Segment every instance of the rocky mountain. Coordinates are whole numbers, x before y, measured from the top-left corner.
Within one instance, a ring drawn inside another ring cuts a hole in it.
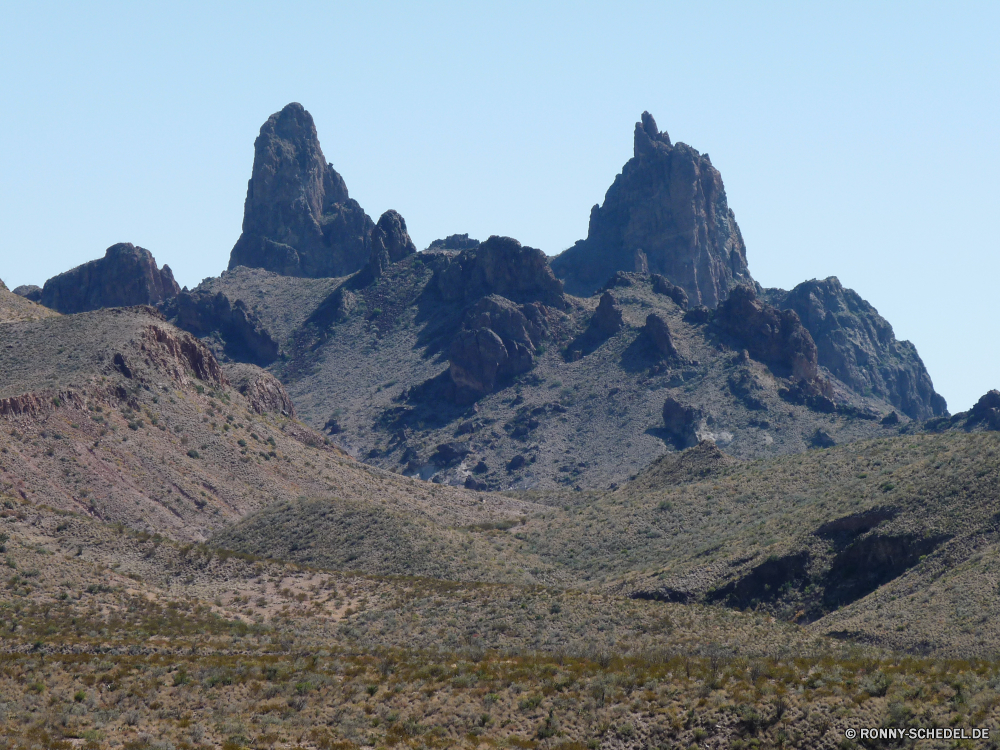
[[[285,275],[317,278],[345,276],[359,270],[369,262],[376,226],[357,202],[350,198],[343,178],[324,157],[312,117],[299,103],[291,103],[265,121],[254,144],[254,164],[246,196],[242,234],[231,252],[229,270],[241,266],[261,268]],[[378,252],[385,251],[394,259],[414,250],[401,215],[391,210],[380,218],[375,237]]]
[[[565,282],[567,292],[580,296],[590,296],[618,271],[661,274],[684,289],[692,305],[718,306],[735,284],[753,282],[748,270],[745,246],[733,213],[728,205],[721,175],[707,156],[682,143],[673,144],[665,131],[660,133],[652,116],[646,111],[635,126],[633,155],[606,193],[604,204],[592,207],[588,236],[551,260],[554,273]]]
[[[877,310],[853,290],[844,288],[836,277],[803,282],[790,291],[768,289],[763,296],[779,308],[794,311],[814,340],[817,348],[819,363],[856,392],[873,395],[888,402],[912,419],[923,420],[947,414],[946,402],[934,389],[931,379],[913,344],[907,341],[898,341],[889,322],[879,315]]]
[[[76,313],[111,307],[121,307],[139,305],[154,305],[178,294],[180,290],[168,265],[159,268],[150,251],[129,243],[119,243],[108,248],[103,258],[89,262],[49,279],[39,293],[36,287],[19,287],[16,291],[28,298],[60,313]]]

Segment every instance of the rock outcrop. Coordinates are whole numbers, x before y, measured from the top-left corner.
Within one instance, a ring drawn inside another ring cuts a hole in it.
[[[323,155],[312,117],[299,103],[291,103],[264,122],[254,146],[254,163],[246,197],[242,233],[231,253],[229,269],[240,265],[261,268],[285,275],[309,277],[333,277],[349,275],[362,268],[368,260],[374,223],[357,202],[349,197],[345,182]]]
[[[663,276],[659,274],[652,274],[652,287],[654,292],[669,297],[680,307],[686,310],[689,305],[689,299],[687,294],[682,287],[672,283]]]
[[[296,416],[292,400],[282,384],[273,375],[251,364],[238,363],[226,366],[225,371],[230,382],[247,400],[251,409],[260,414],[270,412],[279,413],[292,417]]]
[[[454,234],[442,239],[438,239],[431,242],[427,249],[429,251],[444,251],[455,250],[459,251],[478,247],[481,243],[477,240],[469,237],[468,233],[462,234]]]
[[[494,390],[498,383],[527,371],[533,366],[536,347],[546,332],[544,312],[538,303],[519,305],[499,295],[490,295],[482,299],[467,313],[463,327],[452,343],[449,353],[449,373],[454,389],[455,400],[461,403],[468,403]]]
[[[227,356],[239,361],[247,361],[264,366],[276,360],[279,354],[279,345],[241,298],[231,301],[223,292],[214,293],[195,291],[184,291],[162,306],[164,314],[178,327],[198,336],[205,336],[216,331],[225,343]]]
[[[780,310],[757,298],[754,289],[748,286],[734,287],[727,300],[714,312],[713,323],[730,336],[755,359],[765,363],[780,376],[790,375],[796,379],[810,381],[818,377],[818,364],[816,344],[793,310]]]
[[[826,279],[803,282],[790,291],[767,289],[766,296],[771,303],[781,308],[794,311],[809,332],[817,347],[819,363],[860,395],[873,395],[887,401],[911,418],[921,420],[948,414],[945,399],[935,392],[930,377],[912,342],[896,340],[891,325],[867,302],[851,289],[844,288],[835,276]]]
[[[682,404],[673,397],[668,397],[665,401],[663,409],[663,417],[665,430],[678,449],[682,449],[699,444],[698,433],[704,425],[704,414],[699,408]]]
[[[521,245],[517,240],[507,237],[492,236],[476,247],[466,249],[449,259],[436,273],[436,286],[445,300],[470,302],[484,296],[496,294],[519,303],[537,302],[560,309],[565,307],[562,282],[555,277],[542,250]]]
[[[42,289],[38,301],[46,307],[66,314],[84,312],[103,308],[142,305],[155,305],[179,293],[180,289],[168,265],[158,268],[155,260],[149,250],[126,243],[119,243],[108,248],[103,258],[89,262],[49,279]]]
[[[588,236],[552,260],[555,275],[564,280],[568,293],[588,297],[618,270],[661,274],[684,289],[692,304],[716,307],[736,284],[751,282],[744,243],[733,213],[729,208],[721,176],[707,156],[682,143],[672,144],[667,133],[658,131],[654,118],[644,111],[634,133],[634,154],[607,192],[603,205],[592,208]]]
[[[623,313],[614,295],[609,291],[605,291],[602,295],[594,314],[591,319],[590,326],[596,333],[605,338],[612,336],[625,326]]]
[[[966,421],[966,428],[980,425],[991,431],[1000,430],[1000,391],[993,389],[984,394],[969,411]]]
[[[373,228],[371,236],[371,250],[368,262],[363,270],[358,282],[363,285],[381,276],[389,266],[417,251],[407,231],[405,220],[399,213],[393,210],[388,210],[381,216],[377,225]]]
[[[16,294],[29,300],[38,303],[41,299],[42,288],[36,285],[21,285],[12,290],[14,294]]]
[[[661,357],[669,360],[678,356],[667,321],[658,314],[652,313],[647,316],[645,325],[642,330],[643,333]]]

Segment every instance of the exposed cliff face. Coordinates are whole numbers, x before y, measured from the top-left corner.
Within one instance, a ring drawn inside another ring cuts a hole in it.
[[[491,236],[488,240],[475,247],[464,250],[452,258],[436,275],[437,288],[445,299],[451,301],[465,300],[470,301],[491,294],[497,294],[517,302],[538,302],[561,309],[565,306],[562,282],[555,277],[542,250],[521,245],[517,240],[507,237]]]
[[[324,158],[312,117],[300,104],[292,103],[273,115],[264,123],[256,140],[253,170],[246,196],[242,235],[232,250],[229,269],[240,265],[261,268],[285,275],[312,277],[332,277],[348,275],[362,268],[368,260],[373,222],[356,201],[350,199],[344,180]]]
[[[122,307],[140,305],[154,305],[180,292],[169,266],[158,268],[152,254],[146,249],[127,243],[119,243],[108,248],[104,258],[89,262],[49,279],[42,289],[39,300],[42,305],[62,313],[76,313],[111,307]]]
[[[751,281],[744,243],[733,213],[729,208],[721,176],[707,156],[682,143],[672,144],[666,132],[659,132],[651,115],[644,112],[634,134],[634,155],[606,193],[604,204],[592,208],[588,236],[552,260],[552,266],[557,276],[565,281],[567,293],[588,297],[619,270],[661,274],[684,289],[692,305],[718,306],[735,284]]]
[[[935,392],[930,377],[912,342],[896,340],[891,325],[867,302],[851,289],[844,288],[835,276],[826,279],[803,282],[790,291],[767,290],[767,298],[778,307],[795,311],[815,342],[818,353],[818,362],[858,393],[873,395],[887,401],[911,418],[921,420],[948,414],[945,399]]]

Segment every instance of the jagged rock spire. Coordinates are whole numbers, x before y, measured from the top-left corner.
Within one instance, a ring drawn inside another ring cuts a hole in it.
[[[645,111],[634,131],[634,154],[606,193],[604,204],[592,208],[588,236],[551,261],[556,275],[564,280],[568,294],[591,295],[618,271],[639,271],[660,274],[684,289],[693,305],[717,306],[736,284],[752,282],[747,265],[745,246],[734,216],[728,205],[722,178],[707,156],[682,143],[672,144],[667,132],[660,132],[653,117]]]

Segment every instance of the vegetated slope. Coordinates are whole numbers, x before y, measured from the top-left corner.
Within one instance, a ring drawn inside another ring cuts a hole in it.
[[[453,528],[515,519],[532,510],[530,504],[453,488],[435,488],[356,463],[310,429],[288,417],[267,411],[259,390],[249,389],[246,397],[231,386],[209,350],[191,336],[172,327],[148,307],[110,310],[2,325],[4,347],[0,354],[0,492],[183,540],[200,540],[251,512],[272,503],[307,496],[335,513],[357,514],[359,507],[377,514],[397,532],[365,559],[372,572],[411,573],[409,566],[395,564],[397,546],[428,548],[435,572],[457,578],[468,572],[467,558],[457,559],[452,549],[468,549],[468,558],[487,563],[493,553],[481,539]],[[258,377],[281,389],[265,372]]]
[[[386,469],[440,482],[492,489],[557,488],[604,488],[629,478],[684,439],[664,428],[663,406],[667,396],[698,411],[704,423],[700,431],[733,455],[745,458],[793,452],[885,433],[877,419],[893,410],[888,403],[858,395],[820,368],[835,401],[849,408],[825,413],[788,394],[793,387],[786,374],[741,353],[744,344],[701,317],[692,317],[672,298],[656,291],[649,275],[620,275],[612,291],[624,321],[620,330],[604,334],[593,324],[599,299],[568,298],[565,310],[548,309],[548,334],[536,346],[531,369],[505,381],[470,404],[449,396],[451,346],[468,316],[468,303],[442,297],[440,271],[454,261],[454,253],[419,253],[391,266],[381,278],[361,287],[344,281],[319,305],[317,285],[328,281],[275,276],[259,270],[237,269],[203,284],[204,290],[247,301],[264,327],[274,326],[283,356],[269,368],[288,388],[299,416],[354,456]],[[652,313],[667,324],[675,355],[664,355],[650,335],[646,320]],[[268,290],[255,298],[254,287]]]
[[[57,316],[58,313],[27,299],[8,290],[4,283],[0,280],[0,323],[7,322],[28,321]]]
[[[604,744],[621,748],[671,746],[739,747],[739,743],[780,743],[792,747],[837,747],[845,728],[901,721],[905,726],[987,724],[995,720],[995,664],[900,658],[844,644],[763,616],[704,606],[630,600],[564,589],[445,582],[412,577],[382,578],[309,569],[176,542],[9,498],[0,511],[0,541],[10,575],[0,594],[0,686],[4,715],[0,735],[11,746],[85,741],[91,747],[166,743],[359,748],[379,744],[479,747],[482,742],[543,748]]]
[[[957,654],[992,654],[1000,643],[999,608],[993,593],[1000,579],[996,543],[996,489],[1000,471],[1000,436],[992,432],[919,434],[856,442],[846,446],[746,463],[734,463],[708,444],[662,459],[637,480],[615,492],[574,501],[571,494],[562,495],[563,508],[529,520],[515,532],[524,550],[633,595],[675,601],[706,601],[749,610],[760,608],[789,620],[812,621],[815,629],[902,649]]]

